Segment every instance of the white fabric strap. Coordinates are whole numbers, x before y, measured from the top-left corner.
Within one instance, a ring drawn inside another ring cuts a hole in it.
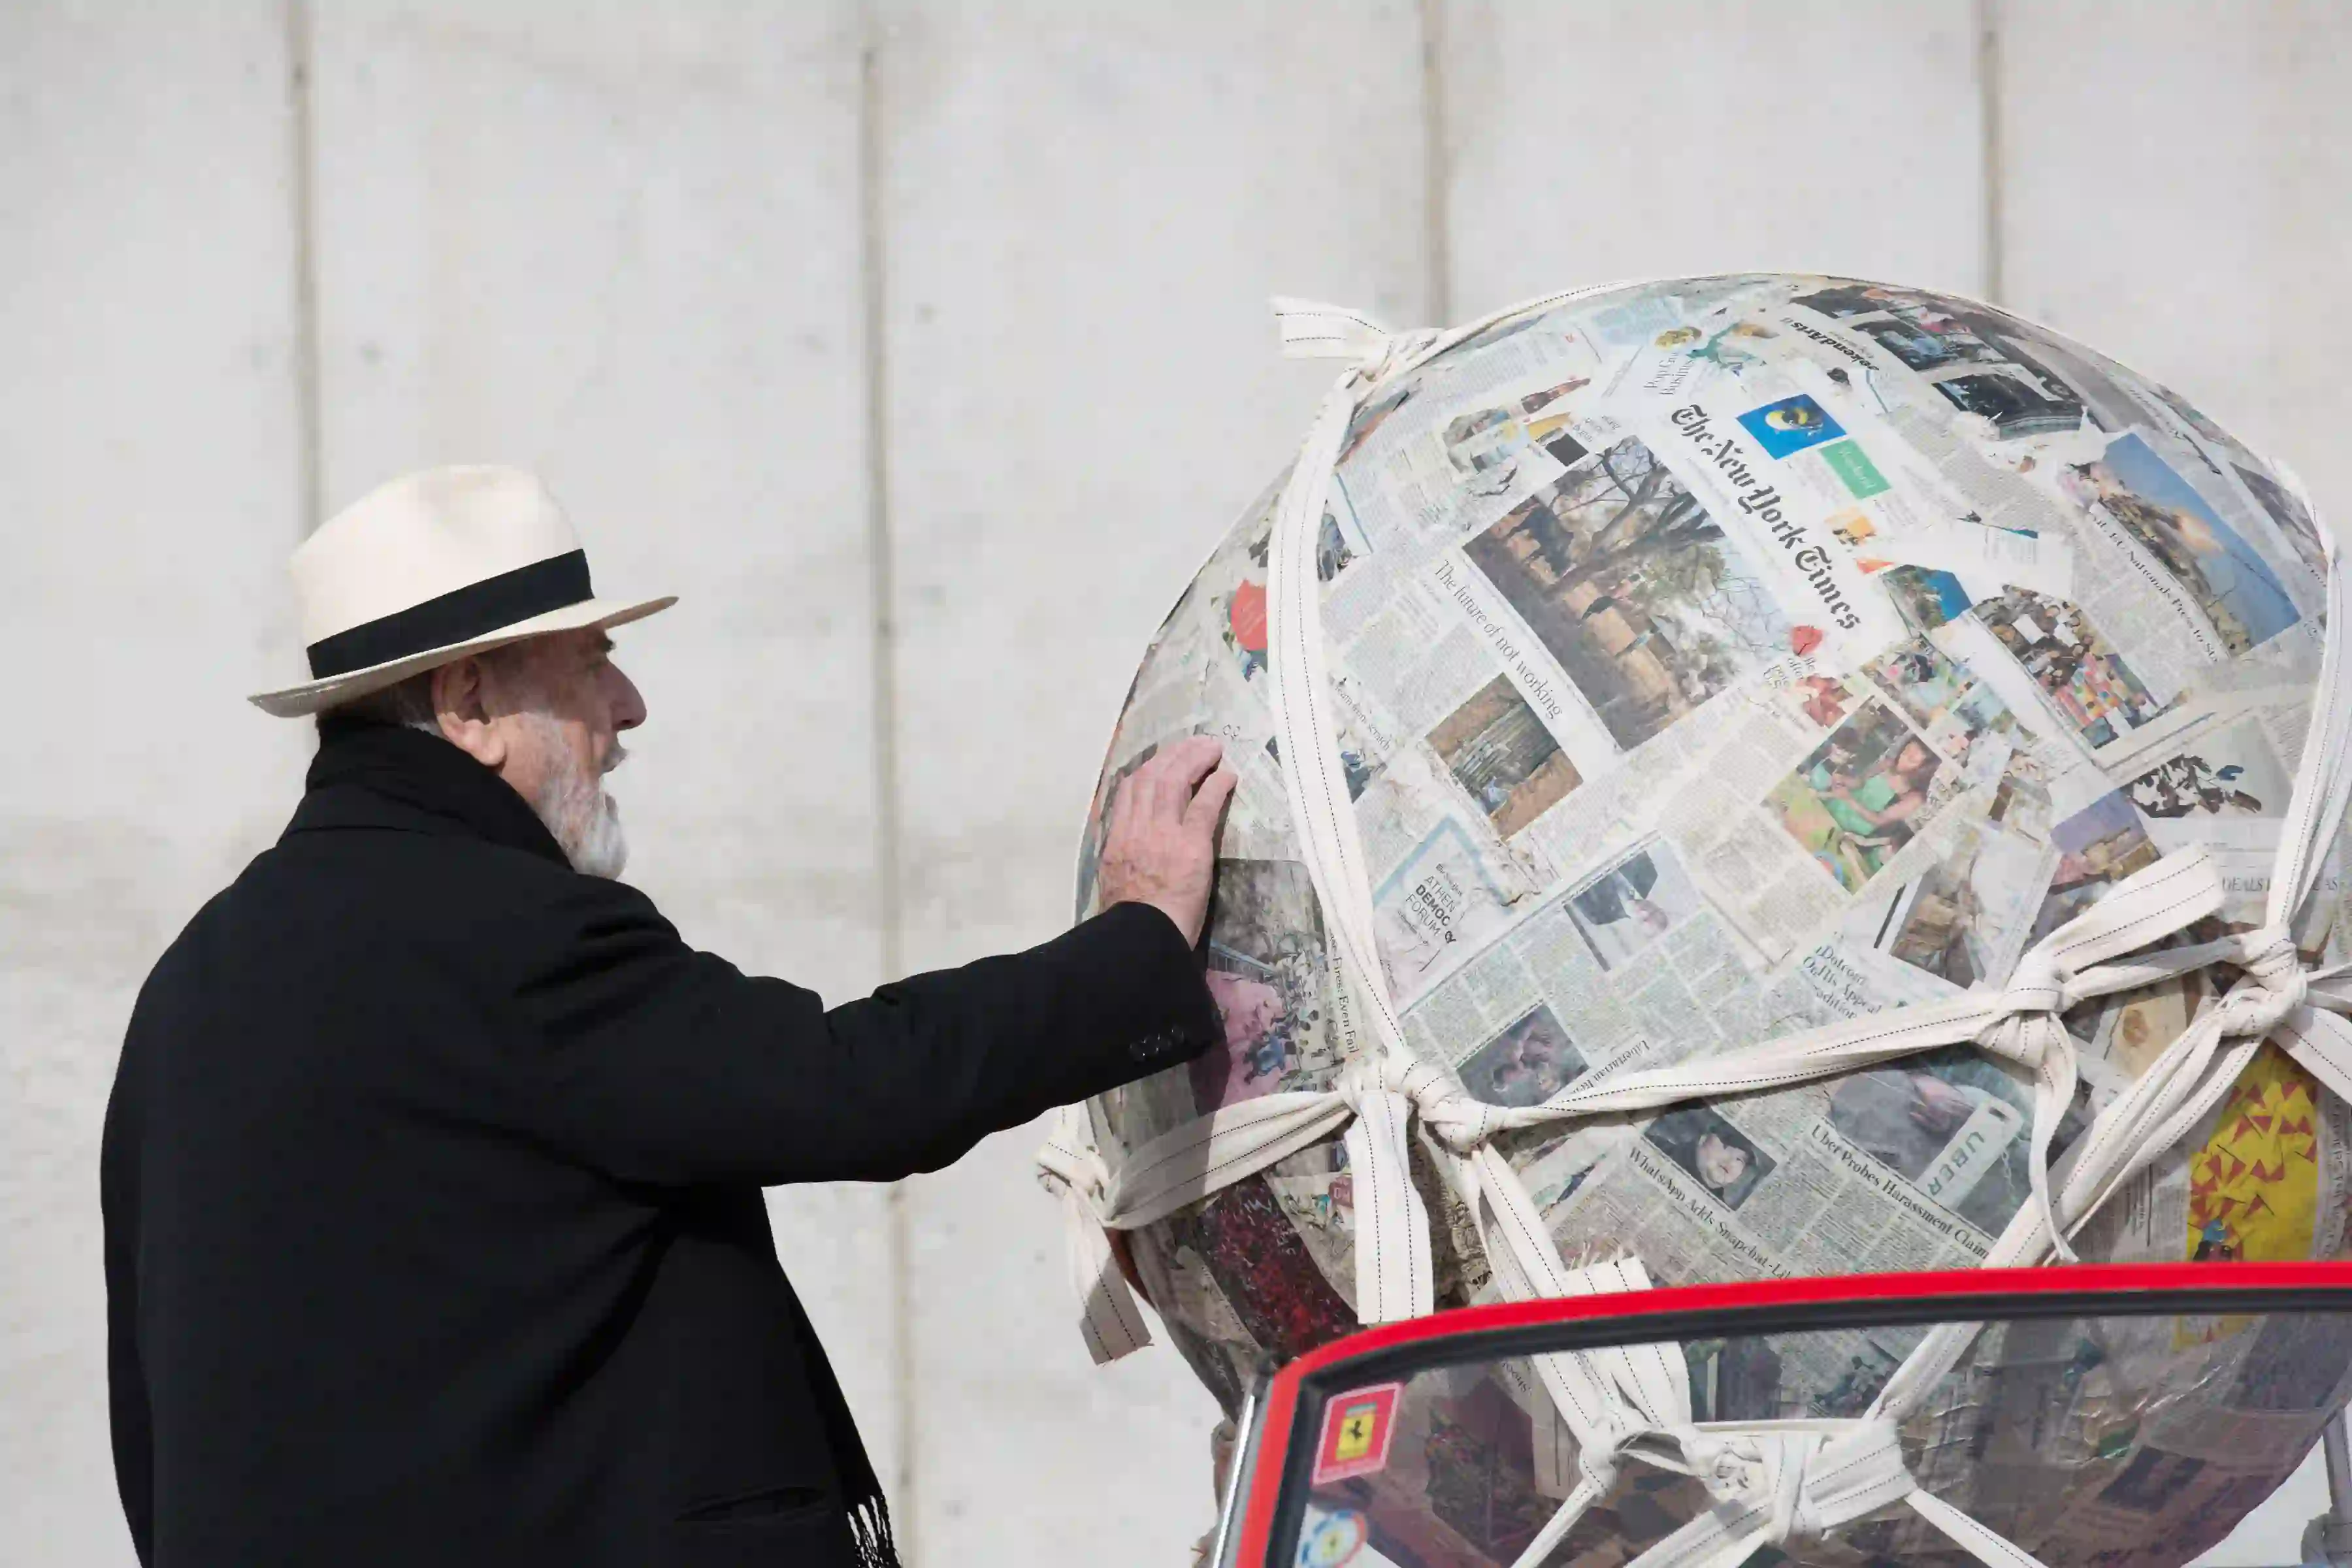
[[[1434,1310],[1430,1222],[1426,1208],[1410,1176],[1408,1124],[1411,1104],[1400,1092],[1374,1086],[1351,1100],[1356,1114],[1344,1137],[1359,1219],[1354,1247],[1358,1320],[1366,1324],[1426,1316]],[[1375,1223],[1364,1223],[1365,1214],[1375,1215]]]
[[[2338,965],[2311,974],[2306,1009],[2282,1022],[2273,1035],[2277,1043],[2339,1098],[2352,1102],[2352,1026],[2344,1015],[2352,1014],[2352,997],[2344,992],[2348,966]]]
[[[1606,1495],[1607,1489],[1589,1476],[1581,1478],[1568,1498],[1533,1538],[1528,1546],[1515,1559],[1511,1568],[1542,1568],[1560,1543],[1590,1508]]]
[[[1811,1538],[1915,1493],[1917,1484],[1904,1465],[1896,1429],[1885,1421],[1717,1423],[1642,1436],[1633,1448],[1654,1464],[1697,1477],[1714,1500],[1715,1505],[1633,1560],[1632,1568],[1737,1568],[1759,1549]]]
[[[1149,1225],[1343,1130],[1359,1208],[1356,1285],[1360,1321],[1367,1323],[1422,1317],[1433,1310],[1430,1220],[1409,1173],[1408,1099],[1374,1083],[1359,1091],[1269,1095],[1224,1108],[1154,1141],[1112,1173],[1097,1152],[1084,1106],[1062,1107],[1037,1160],[1042,1179],[1064,1207],[1066,1256],[1074,1290],[1081,1304],[1081,1331],[1097,1365],[1151,1343],[1148,1327],[1103,1233]],[[1368,1210],[1383,1217],[1376,1226],[1360,1217]]]
[[[1353,369],[1326,398],[1277,505],[1268,561],[1268,650],[1273,703],[1286,790],[1334,954],[1333,1016],[1354,1061],[1341,1096],[1370,1117],[1350,1127],[1346,1142],[1354,1184],[1359,1321],[1370,1323],[1426,1313],[1434,1305],[1428,1216],[1410,1181],[1406,1106],[1396,1074],[1412,1062],[1379,961],[1366,864],[1339,752],[1320,621],[1314,560],[1326,484],[1300,484],[1301,473],[1319,473],[1327,483],[1355,407]],[[1386,331],[1361,316],[1312,308],[1281,316],[1287,353],[1326,343],[1350,351],[1363,366],[1385,363],[1397,346]],[[1367,1063],[1379,1081],[1362,1081]]]
[[[1348,1096],[1343,1092],[1299,1091],[1273,1094],[1226,1106],[1156,1139],[1137,1151],[1093,1191],[1095,1219],[1118,1229],[1149,1225],[1343,1130],[1354,1114]]]
[[[1378,1062],[1411,1060],[1378,958],[1369,878],[1337,742],[1334,700],[1325,660],[1314,560],[1326,486],[1302,482],[1302,475],[1320,470],[1327,481],[1354,407],[1353,372],[1325,399],[1295,469],[1277,503],[1269,553],[1267,596],[1269,683],[1286,791],[1336,962],[1344,972],[1335,988],[1343,1043],[1370,1052]]]
[[[1927,1499],[1922,1514],[1991,1568],[2040,1568],[2030,1554],[1920,1490],[1902,1460],[1895,1419],[1875,1409],[1858,1420],[1691,1424],[1687,1370],[1664,1343],[1648,1342],[1534,1356],[1535,1370],[1578,1443],[1579,1484],[1515,1563],[1515,1568],[1538,1568],[1588,1510],[1611,1491],[1629,1458],[1702,1478],[1717,1500],[1715,1507],[1637,1558],[1631,1568],[1738,1568],[1758,1548],[1816,1535],[1902,1499]],[[1565,1269],[1515,1171],[1492,1149],[1482,1148],[1464,1161],[1464,1189],[1498,1287],[1512,1300],[1649,1289],[1649,1277],[1637,1258],[1574,1272]],[[1499,1223],[1488,1224],[1490,1204]]]
[[[1639,1432],[1685,1426],[1690,1420],[1687,1375],[1657,1375],[1680,1367],[1669,1368],[1661,1346],[1646,1344],[1542,1354],[1532,1358],[1536,1373],[1577,1442],[1581,1493],[1589,1487],[1594,1496],[1605,1494],[1617,1479],[1617,1458],[1624,1444]],[[1649,1289],[1649,1275],[1637,1258],[1628,1258],[1579,1270],[1564,1270],[1552,1254],[1548,1275],[1561,1298],[1605,1295]],[[1497,1256],[1497,1281],[1509,1300],[1534,1299],[1526,1279]]]
[[[1990,1568],[2044,1568],[2037,1557],[1985,1526],[1962,1510],[1921,1488],[1912,1490],[1906,1500],[1910,1507],[1946,1536]]]
[[[1285,358],[1342,358],[1355,361],[1368,370],[1381,363],[1388,353],[1394,337],[1392,331],[1369,315],[1348,307],[1293,297],[1278,296],[1272,300],[1282,353]]]
[[[1066,1266],[1080,1308],[1080,1330],[1095,1364],[1105,1364],[1151,1343],[1151,1333],[1111,1251],[1106,1233],[1092,1213],[1095,1197],[1108,1184],[1107,1173],[1095,1142],[1085,1106],[1066,1106],[1055,1112],[1048,1142],[1037,1157],[1045,1184],[1058,1195],[1064,1213]]]
[[[2266,901],[2266,924],[2290,930],[2318,883],[2331,847],[2341,832],[2352,790],[2352,685],[2347,678],[2342,632],[2352,594],[2344,580],[2336,538],[2324,523],[2318,527],[2326,570],[2325,595],[2326,630],[2312,710]]]
[[[1906,1497],[1915,1512],[1943,1532],[1963,1552],[1968,1552],[1988,1568],[2042,1568],[2042,1559],[1996,1531],[1990,1531],[1923,1486]]]
[[[1635,1458],[1703,1478],[1717,1498],[1717,1506],[1636,1559],[1631,1568],[1738,1568],[1759,1547],[1811,1537],[1906,1497],[1937,1528],[1991,1568],[2041,1568],[2032,1555],[1922,1490],[1903,1463],[1895,1416],[1875,1408],[1858,1420],[1691,1424],[1687,1370],[1663,1342],[1536,1355],[1534,1369],[1578,1442],[1579,1484],[1515,1563],[1515,1568],[1538,1568],[1588,1510],[1612,1491],[1624,1459]],[[1649,1276],[1637,1258],[1574,1272],[1565,1269],[1516,1173],[1493,1149],[1482,1148],[1465,1159],[1462,1184],[1497,1286],[1512,1300],[1649,1289]]]
[[[1580,1469],[1605,1489],[1614,1474],[1612,1456],[1630,1432],[1682,1425],[1690,1419],[1686,1371],[1658,1344],[1646,1344],[1535,1356],[1534,1368],[1578,1443]],[[1490,1149],[1481,1149],[1457,1165],[1456,1184],[1473,1217],[1497,1289],[1510,1300],[1571,1298],[1650,1289],[1650,1276],[1636,1257],[1571,1271],[1563,1266],[1537,1210],[1507,1161]]]
[[[1810,1539],[1905,1500],[1931,1524],[1990,1568],[2041,1568],[2035,1557],[1921,1489],[1904,1462],[1898,1429],[1891,1419],[1867,1418],[1683,1425],[1629,1432],[1612,1455],[1696,1478],[1711,1495],[1711,1507],[1633,1560],[1632,1568],[1737,1568],[1759,1550]],[[1609,1493],[1614,1464],[1587,1474],[1515,1561],[1514,1568],[1538,1568],[1587,1510]]]

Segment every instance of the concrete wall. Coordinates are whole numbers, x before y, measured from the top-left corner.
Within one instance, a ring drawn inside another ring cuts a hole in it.
[[[2329,5],[1410,0],[1189,5],[499,0],[18,0],[0,18],[0,358],[2,651],[17,677],[17,759],[0,789],[0,1557],[76,1567],[128,1562],[106,1451],[94,1166],[102,1100],[131,993],[171,931],[281,823],[308,741],[238,700],[299,665],[278,565],[319,513],[406,466],[488,458],[537,464],[575,508],[607,584],[685,594],[680,611],[623,638],[654,714],[623,781],[642,881],[694,941],[845,998],[891,974],[1040,940],[1066,921],[1074,830],[1133,659],[1209,543],[1285,459],[1328,374],[1275,359],[1262,297],[1284,289],[1362,303],[1400,323],[1454,319],[1571,281],[1757,264],[1832,268],[1984,292],[2118,352],[2297,463],[2324,495],[2352,484],[2331,371],[2352,109],[2338,64],[2352,28]],[[1206,1397],[1165,1350],[1096,1373],[1067,1322],[1053,1208],[1031,1184],[1024,1131],[936,1178],[774,1194],[779,1246],[828,1339],[922,1564],[1175,1563],[1209,1520]]]

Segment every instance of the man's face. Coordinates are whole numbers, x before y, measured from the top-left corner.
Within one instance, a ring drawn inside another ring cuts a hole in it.
[[[567,773],[598,779],[626,756],[618,734],[643,722],[647,711],[638,689],[611,659],[612,641],[601,629],[589,629],[536,638],[527,656],[530,692],[516,694],[515,711],[502,714],[497,722],[509,726],[509,744],[513,756],[509,778],[528,798],[538,799],[550,783]],[[551,722],[517,723],[533,716]]]
[[[1720,1194],[1738,1182],[1748,1170],[1748,1157],[1746,1151],[1727,1142],[1713,1131],[1702,1135],[1696,1147],[1695,1161],[1700,1179]]]
[[[541,816],[575,868],[593,876],[617,877],[627,854],[615,805],[602,786],[602,778],[626,758],[618,733],[644,722],[646,709],[635,687],[610,659],[611,641],[600,629],[552,634],[474,662],[479,718],[451,728],[453,714],[444,711],[444,732],[497,772]]]

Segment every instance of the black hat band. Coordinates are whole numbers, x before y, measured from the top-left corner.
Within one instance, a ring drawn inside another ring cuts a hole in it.
[[[575,550],[477,582],[383,617],[366,622],[307,646],[311,676],[320,680],[393,662],[416,654],[472,640],[532,617],[584,602],[593,597],[584,550]]]

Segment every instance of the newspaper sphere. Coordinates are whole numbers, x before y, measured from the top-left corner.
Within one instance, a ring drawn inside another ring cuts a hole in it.
[[[2172,847],[2208,843],[2233,873],[2227,929],[2255,926],[2322,648],[2323,545],[2294,484],[2178,395],[2078,344],[1989,307],[1922,290],[1820,277],[1750,274],[1636,285],[1510,315],[1368,393],[1342,442],[1315,559],[1339,750],[1370,873],[1384,977],[1413,1050],[1490,1105],[1533,1106],[1587,1077],[1694,1059],[1848,1016],[2002,984],[2026,946]],[[1659,1283],[1973,1265],[2028,1197],[2032,1089],[2021,1070],[1963,1046],[1794,1089],[1520,1131],[1501,1142],[1570,1268],[1633,1253]],[[1334,1083],[1343,1066],[1325,924],[1291,819],[1267,689],[1270,492],[1221,543],[1154,638],[1118,725],[1082,853],[1077,902],[1089,913],[1103,812],[1118,780],[1177,736],[1217,732],[1242,779],[1224,834],[1206,950],[1223,1048],[1091,1103],[1095,1135],[1110,1163],[1223,1104]],[[2158,1343],[2080,1348],[2063,1408],[1987,1481],[1963,1443],[1932,1447],[1920,1479],[2058,1568],[2120,1549],[2187,1563],[2292,1470],[2343,1394],[2350,1343],[2284,1345],[2221,1320],[2164,1324]],[[1130,1235],[1134,1266],[1180,1352],[1230,1411],[1255,1369],[1354,1330],[1352,1180],[1336,1136]],[[2346,1107],[2266,1045],[2218,1112],[2157,1162],[2140,1204],[2110,1205],[2076,1241],[2085,1258],[2304,1259],[2344,1251]],[[1738,1368],[1693,1361],[1695,1408],[1719,1420],[1861,1414],[1918,1333],[1856,1334],[1834,1367],[1750,1352]],[[2084,1079],[2066,1138],[2182,1030],[2214,983],[2196,973],[2069,1014]],[[2159,1507],[2084,1507],[2154,1464],[2200,1418],[2259,1438],[2263,1458],[2216,1485],[2172,1487]],[[1494,1299],[1472,1226],[1424,1150],[1416,1181],[1433,1216],[1441,1306]],[[1459,1562],[1509,1563],[1552,1506],[1492,1509],[1491,1539],[1465,1523]],[[2308,954],[2342,957],[2344,935],[2325,916],[2295,934]],[[1479,1487],[1537,1500],[1537,1477],[1502,1474]]]

